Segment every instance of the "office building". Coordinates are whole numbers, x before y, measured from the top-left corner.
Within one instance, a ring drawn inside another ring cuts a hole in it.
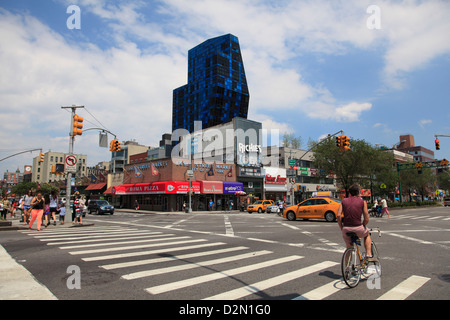
[[[194,128],[194,121],[201,121],[202,129],[229,122],[236,117],[247,118],[249,99],[249,94],[239,42],[236,36],[229,34],[210,39],[188,51],[188,83],[178,88],[173,91],[173,103],[172,130],[185,129],[191,132],[199,130],[201,128]]]

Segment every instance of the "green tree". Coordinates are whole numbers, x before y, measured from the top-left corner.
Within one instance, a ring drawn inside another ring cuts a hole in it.
[[[383,177],[382,173],[386,176],[390,176],[389,172],[393,170],[393,156],[390,154],[373,147],[364,140],[350,139],[351,151],[342,151],[337,147],[333,138],[328,138],[313,147],[314,157],[313,161],[316,167],[320,169],[322,174],[335,174],[338,184],[345,189],[347,196],[349,187],[354,183],[358,183],[364,186],[374,185],[374,181],[379,182]],[[395,183],[389,180],[390,187],[395,188]]]

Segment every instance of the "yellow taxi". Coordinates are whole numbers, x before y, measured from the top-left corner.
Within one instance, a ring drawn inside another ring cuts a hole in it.
[[[257,200],[256,202],[248,206],[247,209],[248,213],[256,212],[261,213],[266,211],[267,207],[275,203],[274,202],[273,200]]]
[[[307,199],[296,205],[288,207],[283,211],[283,217],[291,221],[298,219],[324,219],[327,221],[331,222],[336,220],[336,215],[341,201],[333,198],[319,197]]]

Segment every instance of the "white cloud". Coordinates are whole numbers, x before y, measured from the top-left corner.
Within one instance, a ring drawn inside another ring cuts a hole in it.
[[[170,56],[158,54],[145,54],[131,42],[123,42],[121,47],[104,50],[92,45],[78,45],[68,44],[64,38],[30,15],[15,15],[2,10],[0,14],[0,28],[2,35],[0,42],[0,117],[3,123],[0,135],[3,150],[21,149],[26,150],[30,146],[64,152],[68,151],[68,135],[71,115],[60,106],[83,105],[111,131],[121,140],[136,139],[139,143],[156,146],[162,134],[171,131],[171,117],[172,89],[184,83],[186,76],[185,57],[176,53]],[[98,148],[98,133],[85,131],[83,136],[76,138],[75,152],[89,154],[89,164],[109,159],[110,155],[107,149]],[[79,110],[79,114],[95,124],[84,122],[84,129],[100,125],[84,110]]]
[[[428,119],[425,119],[421,120],[418,122],[421,128],[425,128],[425,126],[431,124],[432,122],[433,121]]]

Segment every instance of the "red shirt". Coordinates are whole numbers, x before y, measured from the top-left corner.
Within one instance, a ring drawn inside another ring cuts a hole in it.
[[[358,197],[351,196],[342,200],[342,205],[344,216],[343,221],[343,225],[348,227],[361,226],[362,224],[362,218],[364,206],[364,200]]]

